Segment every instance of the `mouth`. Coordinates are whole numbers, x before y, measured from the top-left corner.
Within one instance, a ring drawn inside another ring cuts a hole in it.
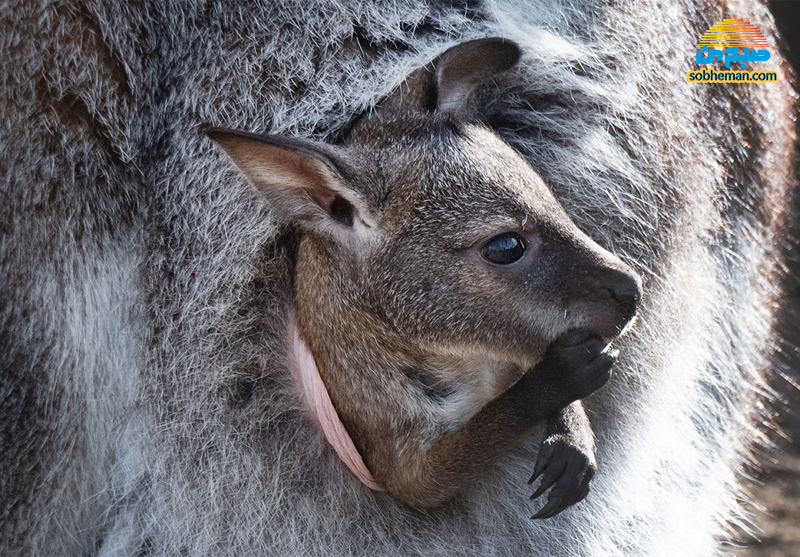
[[[607,354],[615,358],[619,356],[619,350],[613,347],[613,343],[627,334],[632,329],[636,322],[638,316],[634,316],[612,336],[603,336],[603,340],[606,346],[601,353]]]
[[[609,345],[618,339],[626,335],[634,326],[637,320],[637,316],[633,316],[622,325],[617,325],[613,327],[613,333],[610,334],[605,331],[599,331],[603,337],[604,342]]]
[[[618,311],[619,305],[610,306],[606,303],[581,301],[572,305],[565,317],[569,316],[573,318],[568,320],[572,326],[580,326],[589,328],[594,330],[603,338],[605,343],[609,344],[627,334],[637,322],[638,318],[636,314],[632,315]]]
[[[615,338],[619,338],[625,335],[633,328],[635,324],[638,320],[638,315],[633,315],[621,329]]]
[[[620,353],[619,349],[613,347],[612,345],[613,339],[603,338],[606,345],[601,352],[601,354],[607,354],[611,357],[616,359]]]

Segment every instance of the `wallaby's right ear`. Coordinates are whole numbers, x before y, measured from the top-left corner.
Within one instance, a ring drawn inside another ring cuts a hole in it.
[[[411,111],[418,112],[457,113],[466,117],[477,109],[473,104],[475,92],[500,74],[514,67],[521,57],[521,49],[515,42],[497,37],[492,37],[468,41],[452,47],[440,55],[429,64],[413,73],[391,94],[379,104],[378,111],[395,112]]]
[[[337,155],[336,147],[315,141],[275,135],[262,135],[220,128],[212,128],[207,131],[208,137],[221,146],[259,192],[269,199],[284,219],[306,227],[342,231],[342,227],[351,229],[355,218],[363,220],[367,217],[363,201],[353,189],[348,187],[342,170],[336,161]]]
[[[470,101],[474,92],[499,74],[508,70],[517,64],[521,55],[520,47],[514,42],[500,38],[492,37],[465,42],[451,48],[438,57],[434,62],[436,87],[437,91],[436,112],[470,112]]]

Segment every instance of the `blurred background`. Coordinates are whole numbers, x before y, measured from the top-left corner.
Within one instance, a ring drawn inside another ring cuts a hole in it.
[[[773,379],[773,387],[785,401],[776,405],[777,418],[779,429],[774,435],[775,449],[762,457],[758,469],[753,472],[760,481],[753,488],[753,502],[757,508],[755,519],[759,540],[749,540],[742,534],[742,547],[735,551],[736,557],[800,557],[800,387],[800,286],[800,225],[795,219],[786,248],[787,267],[785,304],[780,309],[780,332],[785,341],[782,353],[778,356],[777,367],[780,373]],[[800,73],[800,0],[771,0],[769,4],[777,25],[785,40],[781,48],[794,67],[796,73]],[[794,216],[800,214],[800,195],[795,191]],[[795,121],[800,134],[800,125]]]

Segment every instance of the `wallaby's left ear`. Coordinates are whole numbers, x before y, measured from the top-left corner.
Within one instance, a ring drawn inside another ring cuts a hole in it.
[[[364,202],[360,195],[350,187],[339,162],[340,154],[334,146],[310,140],[274,135],[262,135],[220,128],[212,128],[206,132],[209,137],[221,146],[259,192],[269,199],[283,218],[304,227],[329,232],[341,232],[346,229],[351,229],[356,218],[363,220],[367,218]]]
[[[516,43],[500,38],[487,38],[469,41],[452,47],[432,62],[435,72],[437,102],[436,103],[436,112],[467,112],[470,108],[469,104],[473,93],[480,87],[501,73],[516,65],[521,55],[521,50]]]

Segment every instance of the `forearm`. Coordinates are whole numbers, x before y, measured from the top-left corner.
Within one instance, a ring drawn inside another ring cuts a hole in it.
[[[541,420],[548,420],[548,435],[561,435],[570,443],[572,434],[577,436],[579,446],[591,452],[593,447],[591,428],[581,405],[575,401],[599,388],[607,379],[613,359],[602,354],[602,341],[585,334],[576,341],[573,335],[553,345],[544,359],[499,397],[487,404],[460,428],[443,436],[425,451],[407,444],[385,481],[385,487],[399,498],[416,507],[430,507],[441,503],[471,485],[489,471],[496,461],[517,446],[524,435]]]
[[[595,444],[592,428],[581,401],[575,401],[551,416],[548,420],[544,443],[551,442],[557,439],[564,439],[588,452],[594,453]]]

